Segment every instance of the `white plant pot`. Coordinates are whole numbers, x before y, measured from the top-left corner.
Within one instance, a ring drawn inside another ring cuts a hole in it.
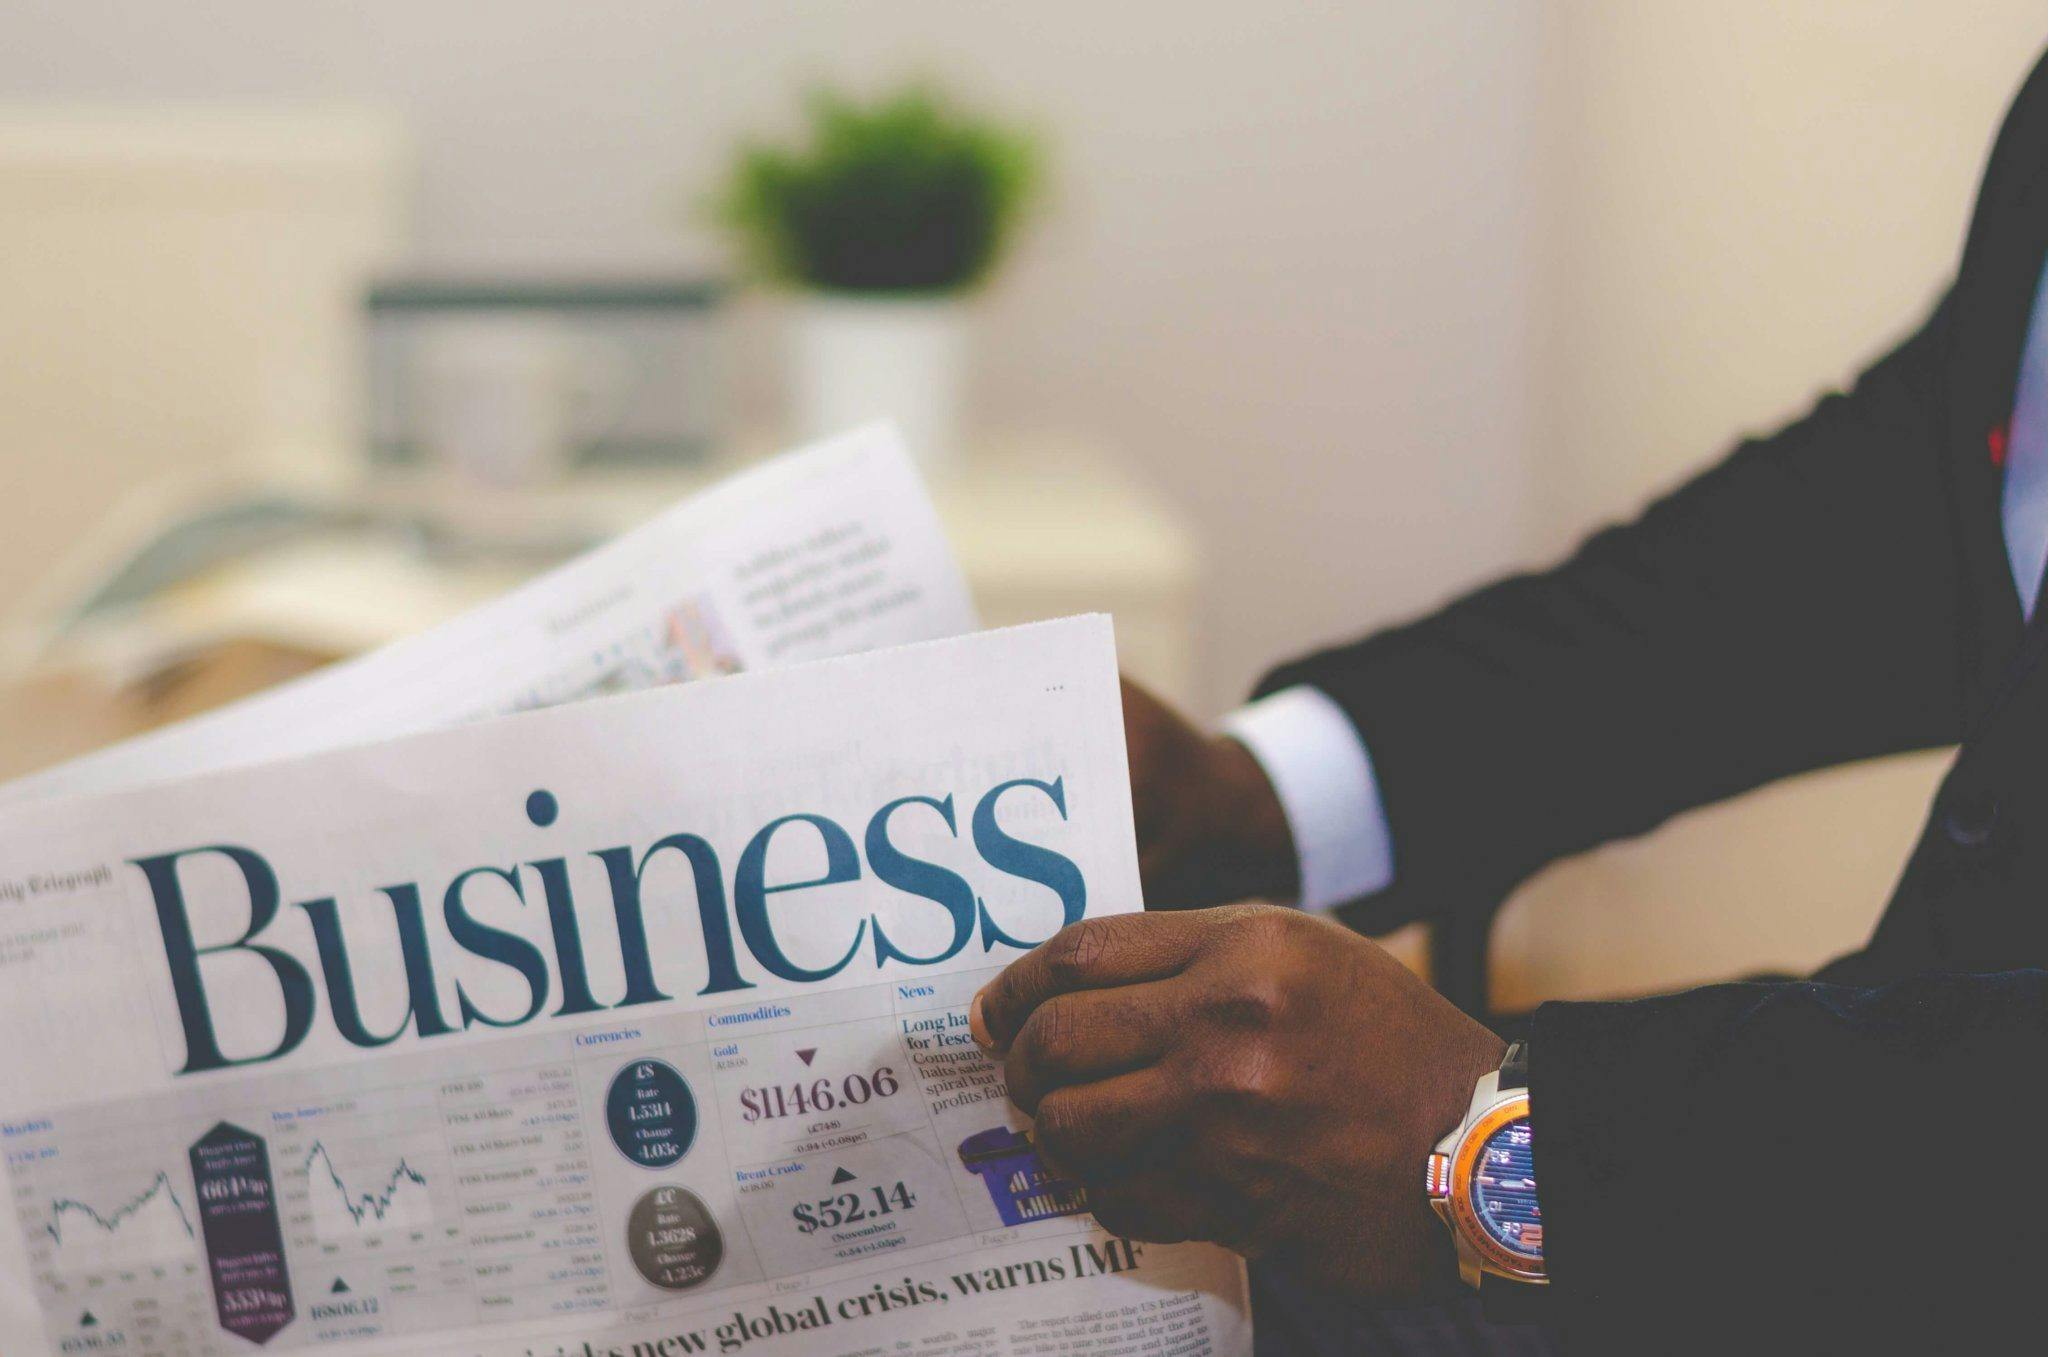
[[[789,319],[788,352],[791,412],[798,434],[806,440],[833,435],[874,420],[894,421],[922,472],[929,478],[940,478],[956,470],[964,454],[962,425],[968,320],[966,303],[956,298],[914,299],[809,296],[797,302]]]

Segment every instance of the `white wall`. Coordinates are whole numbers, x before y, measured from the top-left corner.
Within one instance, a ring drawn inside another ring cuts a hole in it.
[[[2008,102],[2048,39],[2048,9],[2020,0],[1930,6],[1921,0],[1727,0],[1707,6],[1677,0],[1553,2],[1546,76],[1543,321],[1556,341],[1540,347],[1546,535],[1566,541],[1592,517],[1630,507],[1743,432],[1768,430],[1850,376],[1914,325],[1950,275],[1985,157]]]
[[[1529,198],[1539,11],[1511,0],[1314,6],[1223,3],[797,3],[792,0],[494,0],[367,0],[343,5],[207,0],[169,5],[16,0],[0,41],[0,94],[89,98],[390,101],[412,121],[420,152],[418,241],[426,261],[466,267],[543,263],[616,267],[705,257],[706,243],[689,213],[740,131],[787,122],[796,89],[817,76],[863,84],[914,71],[935,73],[976,99],[1043,124],[1057,157],[1056,201],[986,309],[979,403],[987,421],[1101,432],[1193,514],[1211,544],[1208,705],[1232,701],[1262,666],[1306,644],[1421,605],[1518,555],[1525,529]]]
[[[346,476],[359,467],[364,403],[358,353],[362,282],[400,236],[404,136],[389,120],[352,111],[265,111],[236,115],[120,110],[86,112],[0,102],[0,449],[0,630],[25,622],[30,641],[45,608],[64,605],[165,514],[244,476]]]

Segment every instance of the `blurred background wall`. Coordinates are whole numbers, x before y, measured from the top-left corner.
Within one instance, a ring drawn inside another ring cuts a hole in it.
[[[742,134],[789,124],[795,92],[816,79],[867,87],[919,72],[1046,130],[1054,163],[1051,205],[983,306],[974,401],[991,424],[1070,427],[1101,435],[1187,508],[1212,537],[1204,696],[1212,709],[1237,697],[1267,661],[1318,637],[1420,605],[1519,556],[1526,522],[1529,247],[1540,8],[1528,4],[1190,5],[786,0],[370,1],[333,6],[218,0],[171,6],[32,0],[12,6],[0,52],[0,94],[86,100],[389,103],[408,121],[417,150],[417,254],[423,263],[464,268],[581,267],[629,271],[705,260],[712,249],[697,209]],[[773,362],[738,362],[743,401],[765,408]],[[766,318],[742,327],[743,358],[773,344]]]
[[[1385,0],[1351,5],[794,3],[790,0],[402,2],[309,5],[213,0],[170,6],[31,0],[11,7],[0,52],[0,96],[31,99],[377,105],[401,116],[415,145],[412,236],[419,261],[462,270],[571,265],[622,272],[704,262],[712,247],[692,208],[743,131],[786,124],[794,90],[819,77],[862,87],[920,71],[1047,131],[1056,167],[1051,208],[982,305],[974,402],[989,425],[1073,428],[1101,438],[1187,514],[1203,543],[1199,707],[1217,713],[1272,659],[1412,611],[1514,563],[1538,560],[1846,376],[1915,318],[1950,266],[1980,162],[2004,105],[2048,34],[2048,15],[2018,0],[1680,4],[1679,0]],[[1551,872],[1510,907],[1504,922],[1504,998],[1641,987],[1764,965],[1800,965],[1855,942],[1876,912],[1933,775],[1925,760],[1776,789]],[[741,320],[735,378],[744,418],[773,410],[773,306],[757,302]]]

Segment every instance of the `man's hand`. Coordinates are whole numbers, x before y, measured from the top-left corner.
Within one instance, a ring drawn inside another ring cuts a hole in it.
[[[1115,1234],[1148,1241],[1211,1240],[1250,1256],[1279,1256],[1346,1290],[1384,1298],[1417,1296],[1453,1269],[1447,1235],[1426,1204],[1423,1175],[1427,1154],[1461,1118],[1476,1083],[1505,1053],[1501,1040],[1449,1004],[1376,945],[1334,924],[1278,907],[1239,906],[1183,913],[1113,916],[1076,923],[1013,964],[977,996],[970,1010],[976,1039],[1005,1059],[1010,1098],[1036,1119],[1035,1140],[1048,1161],[1086,1184],[1097,1219]]]
[[[1289,899],[1298,891],[1296,855],[1282,808],[1268,779],[1250,752],[1232,738],[1207,736],[1136,684],[1123,681],[1124,715],[1143,888],[1151,908],[1189,908],[1252,898]]]

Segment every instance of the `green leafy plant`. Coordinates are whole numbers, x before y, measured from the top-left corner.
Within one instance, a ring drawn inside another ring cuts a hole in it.
[[[755,269],[773,281],[821,290],[867,293],[941,293],[971,287],[985,276],[1010,238],[1037,179],[1039,155],[1031,135],[966,116],[929,88],[915,87],[867,104],[827,89],[814,92],[806,102],[808,139],[795,147],[754,143],[742,147],[717,210]]]

